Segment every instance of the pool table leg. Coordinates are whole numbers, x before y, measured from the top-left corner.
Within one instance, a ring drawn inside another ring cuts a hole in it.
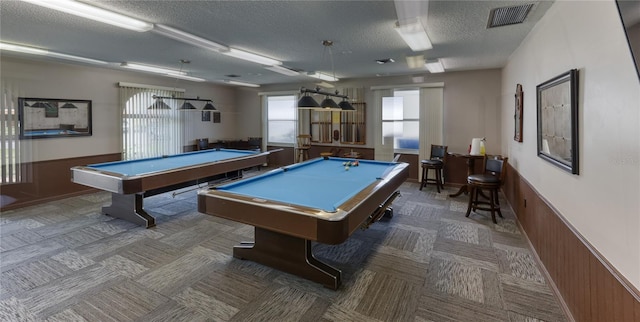
[[[143,196],[140,194],[124,194],[112,193],[112,202],[110,206],[106,206],[102,208],[102,213],[108,215],[128,221],[147,228],[155,226],[155,218],[149,215],[143,208]]]
[[[312,243],[308,240],[255,227],[255,242],[244,242],[239,245],[234,247],[233,256],[237,258],[249,260],[287,272],[310,280],[321,284],[333,290],[337,290],[341,283],[341,271],[327,264],[320,261],[314,257],[311,249]]]

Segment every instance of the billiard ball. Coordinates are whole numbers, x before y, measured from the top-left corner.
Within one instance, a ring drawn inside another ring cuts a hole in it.
[[[347,171],[351,168],[348,166],[346,166],[344,167],[345,171]]]

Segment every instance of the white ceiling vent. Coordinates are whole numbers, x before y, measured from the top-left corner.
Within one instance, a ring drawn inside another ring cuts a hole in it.
[[[527,4],[523,5],[514,6],[498,8],[491,10],[489,17],[488,24],[487,28],[491,28],[514,24],[522,23],[525,19],[530,10],[533,6],[533,4]]]

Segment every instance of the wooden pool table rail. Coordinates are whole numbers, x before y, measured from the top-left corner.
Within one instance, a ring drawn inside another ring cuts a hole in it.
[[[148,173],[140,175],[129,176],[102,170],[98,170],[89,166],[77,166],[71,168],[71,178],[73,182],[108,191],[113,195],[111,205],[102,207],[103,214],[122,219],[147,228],[155,226],[156,220],[144,210],[143,201],[145,197],[215,180],[230,176],[241,177],[242,169],[259,166],[267,162],[267,158],[270,152],[257,153],[236,158],[221,160],[173,169],[173,170]]]

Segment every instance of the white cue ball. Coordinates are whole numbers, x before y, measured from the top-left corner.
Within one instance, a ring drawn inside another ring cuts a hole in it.
[[[349,166],[345,166],[345,171],[348,171],[349,170]]]

